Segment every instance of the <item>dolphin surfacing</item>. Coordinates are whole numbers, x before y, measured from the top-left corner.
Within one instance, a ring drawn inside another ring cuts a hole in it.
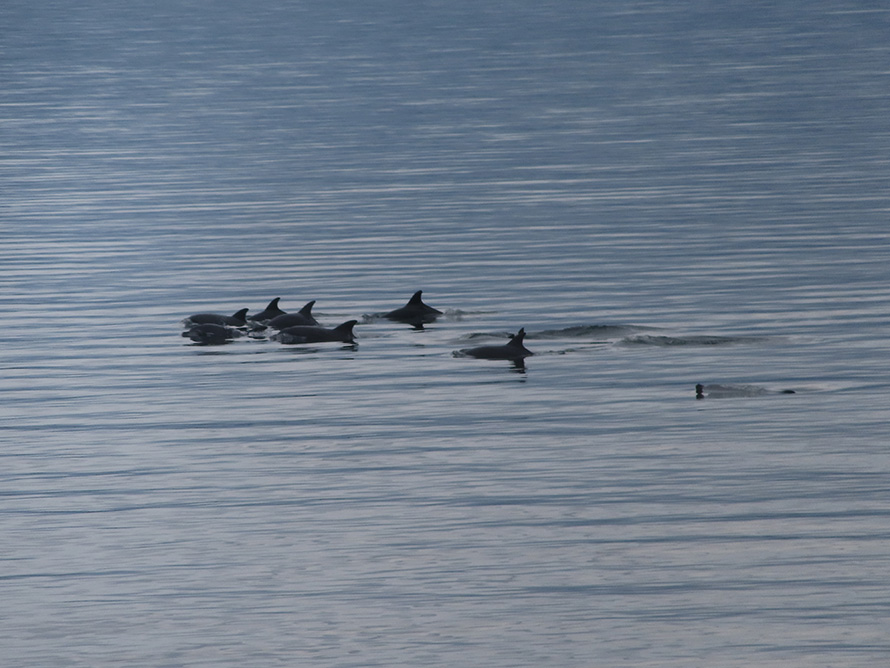
[[[535,354],[523,345],[525,334],[524,328],[521,328],[516,335],[511,335],[510,341],[503,345],[491,345],[465,349],[458,351],[458,355],[472,357],[479,359],[495,359],[516,361]]]
[[[279,306],[279,302],[281,298],[277,297],[270,301],[264,310],[247,318],[247,320],[253,321],[259,323],[265,323],[276,317],[286,313]]]
[[[434,322],[442,312],[426,304],[422,300],[422,289],[414,293],[405,306],[394,310],[384,314],[383,317],[390,320],[406,323],[416,327],[420,327],[424,324]]]
[[[328,342],[356,343],[353,328],[358,321],[350,320],[332,329],[316,326],[296,326],[283,329],[270,338],[285,344],[298,344]]]
[[[311,312],[312,308],[316,302],[312,300],[296,313],[283,313],[274,317],[267,322],[267,326],[277,330],[282,330],[290,327],[303,326],[317,327],[321,324],[313,317]]]
[[[249,309],[245,308],[236,312],[230,316],[212,313],[204,313],[194,314],[184,319],[182,323],[185,327],[190,327],[194,325],[211,324],[233,327],[242,327],[246,326],[246,315]]]
[[[235,328],[225,326],[213,323],[201,323],[192,326],[180,336],[188,338],[197,344],[206,345],[223,345],[242,335],[241,331]]]
[[[723,385],[719,384],[711,385],[704,385],[699,383],[695,385],[696,399],[715,398],[713,399],[728,398],[735,398],[756,397],[780,394],[785,395],[797,393],[794,389],[772,390],[759,386],[745,385]]]

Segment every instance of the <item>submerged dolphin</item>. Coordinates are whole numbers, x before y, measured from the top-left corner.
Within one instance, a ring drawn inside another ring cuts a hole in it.
[[[315,326],[297,326],[286,328],[275,334],[271,338],[285,344],[297,344],[327,342],[334,342],[355,343],[353,328],[358,321],[350,320],[332,329]]]
[[[206,324],[213,324],[234,327],[244,327],[246,324],[246,315],[249,309],[245,308],[238,311],[231,316],[212,313],[204,313],[194,314],[184,319],[182,322],[187,328],[193,325]]]
[[[254,315],[248,317],[247,319],[256,322],[263,323],[271,320],[276,317],[286,313],[286,312],[279,308],[278,304],[281,298],[275,298],[270,301],[266,308],[262,311]]]
[[[493,345],[464,349],[458,352],[459,356],[467,356],[482,359],[497,359],[518,361],[534,354],[533,352],[524,347],[523,342],[525,335],[525,331],[522,327],[515,336],[511,335],[510,341],[503,345]]]
[[[760,386],[740,385],[704,385],[700,383],[695,385],[696,395],[696,399],[713,398],[729,398],[752,397],[776,394],[797,394],[794,390],[790,389],[778,390],[769,390]]]
[[[296,313],[283,313],[269,320],[266,324],[273,329],[282,330],[290,327],[299,326],[320,326],[319,322],[312,316],[311,311],[316,300],[312,300]]]
[[[221,345],[227,343],[235,338],[239,337],[242,333],[237,329],[213,323],[201,323],[190,327],[187,331],[183,332],[181,336],[186,337],[197,343],[205,345]]]
[[[433,323],[442,312],[424,303],[421,298],[422,291],[418,289],[409,300],[405,306],[386,313],[382,317],[392,320],[410,324],[416,327],[421,326],[425,323]]]

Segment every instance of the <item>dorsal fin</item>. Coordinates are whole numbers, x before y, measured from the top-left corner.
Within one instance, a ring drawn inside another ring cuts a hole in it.
[[[300,309],[299,314],[304,316],[311,317],[311,312],[312,308],[315,303],[315,300],[309,302]]]
[[[351,333],[353,328],[357,324],[358,320],[350,320],[345,322],[334,328],[334,331],[343,332],[347,332]]]
[[[241,321],[245,321],[246,315],[249,309],[247,308],[243,308],[233,314],[232,317],[236,319]]]
[[[523,340],[525,336],[525,331],[522,327],[514,337],[513,335],[507,345],[522,347],[523,345]]]
[[[276,297],[270,301],[265,310],[278,310],[279,308],[278,304],[281,298],[280,297]]]
[[[414,293],[407,303],[410,305],[418,305],[422,304],[421,294],[422,296],[422,290],[418,290],[418,291]]]

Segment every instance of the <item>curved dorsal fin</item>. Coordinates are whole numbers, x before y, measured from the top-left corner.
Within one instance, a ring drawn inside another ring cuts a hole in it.
[[[351,332],[353,328],[357,323],[357,320],[350,320],[345,322],[334,328],[334,331],[343,332]]]
[[[280,297],[276,297],[270,301],[265,310],[278,310],[278,304],[281,298]]]
[[[311,312],[312,308],[315,303],[315,300],[309,302],[300,309],[299,314],[306,316],[311,316]]]
[[[511,339],[507,345],[517,346],[522,347],[523,343],[523,340],[525,336],[525,332],[524,328],[520,328],[520,329],[516,335],[511,337]]]
[[[422,296],[422,290],[418,290],[418,291],[414,293],[407,303],[410,305],[417,305],[422,304],[421,294]]]
[[[234,313],[232,317],[239,320],[244,321],[247,313],[249,309],[248,308],[244,308]]]

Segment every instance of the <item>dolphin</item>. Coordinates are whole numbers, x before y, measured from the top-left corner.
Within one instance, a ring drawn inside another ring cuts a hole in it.
[[[525,335],[525,331],[522,327],[516,335],[511,335],[509,342],[503,345],[494,345],[484,346],[466,349],[459,351],[459,356],[467,356],[482,359],[498,359],[518,361],[535,354],[523,346],[523,342]]]
[[[237,329],[213,323],[203,323],[192,326],[180,335],[186,337],[197,343],[205,345],[221,345],[229,342],[233,339],[241,336],[241,332]]]
[[[713,398],[731,398],[752,397],[776,394],[796,394],[795,390],[789,389],[777,390],[769,390],[760,386],[742,385],[704,385],[699,383],[695,385],[696,395],[696,399]]]
[[[242,327],[246,326],[246,315],[249,309],[245,308],[238,311],[231,316],[211,313],[201,313],[192,315],[184,319],[182,322],[187,328],[193,325],[206,324],[213,324],[234,327]]]
[[[386,313],[382,317],[392,320],[410,324],[416,327],[420,327],[425,323],[433,323],[442,312],[424,303],[421,298],[422,291],[418,289],[409,300],[405,306]]]
[[[254,315],[248,317],[247,320],[262,323],[266,322],[276,317],[285,313],[278,305],[280,298],[272,299],[264,310]]]
[[[317,326],[295,326],[283,329],[270,338],[285,344],[296,344],[326,342],[334,342],[355,343],[353,328],[358,321],[351,320],[345,322],[333,329],[329,329]]]
[[[280,330],[296,326],[312,326],[316,327],[320,326],[319,322],[312,316],[311,311],[316,300],[312,300],[296,313],[283,313],[273,318],[266,323],[267,326],[277,330]]]

